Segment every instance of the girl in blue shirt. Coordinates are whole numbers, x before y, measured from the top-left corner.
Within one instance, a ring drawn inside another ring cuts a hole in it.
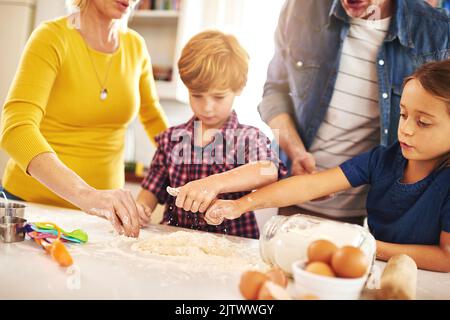
[[[338,167],[310,175],[294,176],[267,186],[238,200],[229,201],[217,200],[208,210],[205,217],[210,224],[221,224],[224,218],[235,219],[245,212],[268,207],[283,207],[304,202],[365,184],[371,185],[367,200],[368,224],[370,230],[377,240],[377,259],[387,260],[394,255],[406,254],[414,259],[419,268],[450,273],[450,60],[434,62],[422,66],[411,76],[405,79],[403,92],[400,104],[400,116],[398,135],[398,142],[388,147],[379,146],[368,152],[347,161]]]

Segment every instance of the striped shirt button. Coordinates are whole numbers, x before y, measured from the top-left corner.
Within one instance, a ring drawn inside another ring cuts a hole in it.
[[[387,99],[388,98],[388,94],[387,93],[383,93],[382,95],[383,99]]]
[[[387,135],[388,133],[388,129],[384,129],[384,134]]]
[[[385,61],[381,59],[378,61],[378,62],[380,66],[383,66],[385,63]]]
[[[300,68],[303,66],[303,62],[301,61],[297,61],[296,65],[299,69]]]

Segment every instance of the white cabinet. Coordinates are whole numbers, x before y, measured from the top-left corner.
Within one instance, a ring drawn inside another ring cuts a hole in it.
[[[33,21],[35,6],[35,0],[0,0],[0,39],[2,43],[0,66],[0,112],[3,107],[10,85],[14,77],[21,55],[24,46],[33,27]],[[0,151],[0,180],[3,173],[8,157],[3,151]]]
[[[182,49],[186,42],[195,34],[200,31],[203,19],[202,11],[203,5],[203,1],[195,0],[181,0],[181,5],[180,10],[135,10],[132,14],[129,21],[129,27],[136,31],[144,37],[155,69],[159,67],[168,68],[172,69],[170,80],[156,80],[158,94],[161,99],[169,99],[184,102],[188,100],[187,90],[182,83],[178,75],[177,64]],[[159,78],[157,72],[155,72],[155,79]]]

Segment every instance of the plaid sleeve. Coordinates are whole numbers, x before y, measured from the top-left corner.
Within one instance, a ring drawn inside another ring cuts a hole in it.
[[[157,149],[152,160],[149,170],[142,182],[141,185],[142,188],[151,192],[156,196],[160,204],[165,204],[168,198],[168,194],[166,188],[170,184],[168,172],[167,167],[167,147],[169,142],[168,135],[164,132],[156,137],[155,140],[158,145]]]
[[[249,163],[257,161],[270,161],[274,163],[278,170],[278,178],[280,179],[286,176],[288,171],[284,164],[279,158],[277,154],[273,148],[270,140],[263,132],[256,128],[251,128],[247,130],[244,136],[245,142],[245,163]]]

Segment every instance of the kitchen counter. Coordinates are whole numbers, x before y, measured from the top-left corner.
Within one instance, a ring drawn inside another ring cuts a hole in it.
[[[70,245],[69,250],[74,260],[74,265],[68,268],[62,268],[33,241],[27,240],[23,242],[10,244],[0,243],[0,299],[225,299],[242,299],[237,286],[242,272],[250,268],[267,268],[259,258],[259,242],[255,240],[224,236],[229,240],[242,246],[244,255],[250,259],[244,264],[229,263],[219,259],[198,260],[191,258],[150,256],[131,250],[131,245],[139,240],[116,235],[108,221],[85,214],[79,211],[27,203],[25,217],[29,222],[50,221],[55,223],[65,230],[82,229],[89,234],[89,242],[84,245]],[[417,299],[450,299],[450,274],[438,273],[419,270],[417,295]],[[156,233],[165,234],[186,229],[155,225],[142,230],[140,238]],[[379,273],[383,270],[385,263],[377,261],[376,266]]]

